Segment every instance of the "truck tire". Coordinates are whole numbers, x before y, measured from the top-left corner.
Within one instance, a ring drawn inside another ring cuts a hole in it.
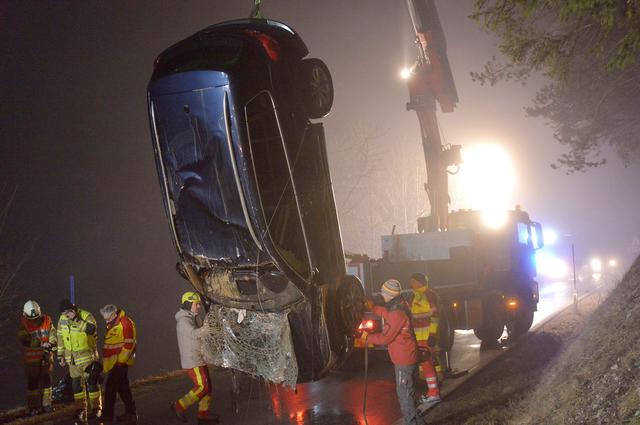
[[[492,342],[500,338],[504,330],[505,323],[500,301],[492,299],[485,299],[482,304],[483,308],[483,321],[481,325],[474,329],[475,336],[482,341]]]
[[[509,338],[518,338],[527,333],[531,327],[533,322],[534,316],[534,307],[530,305],[523,305],[523,307],[513,319],[508,323],[507,327]]]
[[[301,60],[301,74],[303,102],[308,116],[312,119],[317,119],[325,117],[330,111],[333,103],[334,93],[331,75],[329,70],[325,63],[321,60],[316,58],[309,58]]]

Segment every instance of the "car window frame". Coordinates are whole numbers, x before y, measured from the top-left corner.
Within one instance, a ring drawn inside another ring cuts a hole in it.
[[[287,268],[294,272],[297,276],[305,281],[310,282],[313,276],[313,265],[308,240],[301,209],[298,194],[291,167],[291,163],[278,112],[272,93],[266,89],[262,89],[246,101],[243,107],[249,149],[253,174],[263,219],[265,224],[265,229],[273,247],[275,247],[279,257],[287,266]],[[268,96],[273,112],[278,130],[287,168],[288,177],[291,184],[294,196],[298,218],[301,229],[307,260],[307,277],[303,276],[284,259],[272,237],[267,218],[265,214],[264,206],[258,183],[252,146],[247,111],[247,106],[253,101],[263,94]]]

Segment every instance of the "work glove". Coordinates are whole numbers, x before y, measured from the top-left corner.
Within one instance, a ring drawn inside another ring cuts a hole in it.
[[[209,321],[205,320],[202,325],[201,327],[197,328],[197,337],[201,339],[205,338],[213,333],[213,327]]]
[[[61,367],[65,367],[66,366],[66,362],[64,357],[60,357],[58,358],[59,364]]]
[[[51,343],[47,342],[43,342],[45,343],[41,343],[43,344],[41,345],[43,349],[47,350],[51,349],[52,346]]]
[[[103,367],[101,363],[96,361],[97,362],[93,362],[88,366],[86,367],[84,371],[88,376],[88,377],[92,382],[96,382],[100,381],[102,370],[103,372]]]
[[[85,332],[87,335],[91,335],[95,336],[97,331],[97,327],[94,324],[87,322],[86,329],[85,327]]]
[[[364,305],[367,310],[372,310],[374,306],[374,302],[372,298],[368,297],[365,297],[364,300]]]

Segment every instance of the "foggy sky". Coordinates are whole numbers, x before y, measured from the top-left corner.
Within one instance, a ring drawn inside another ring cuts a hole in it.
[[[178,308],[179,296],[188,286],[174,271],[176,256],[162,205],[148,126],[145,91],[155,57],[166,47],[213,23],[247,16],[254,1],[205,1],[179,2],[1,2],[0,7],[0,59],[1,93],[0,186],[19,189],[9,226],[22,242],[12,246],[20,254],[34,248],[15,282],[19,292],[16,317],[25,299],[36,298],[56,319],[58,302],[66,293],[69,273],[76,274],[78,304],[98,315],[98,307],[109,302],[122,307],[137,320],[140,341],[139,360],[133,371],[140,375],[178,368],[173,312]],[[594,254],[625,256],[633,236],[640,234],[638,185],[640,174],[638,165],[625,169],[615,157],[603,168],[569,177],[548,167],[562,151],[543,121],[525,118],[523,107],[529,103],[535,87],[506,84],[491,88],[472,83],[468,72],[481,69],[484,62],[497,52],[495,38],[480,31],[470,19],[471,1],[437,1],[447,41],[448,54],[461,101],[454,113],[439,116],[446,143],[472,144],[479,139],[497,140],[511,153],[518,171],[518,202],[537,220],[563,234],[571,234],[580,260]],[[334,110],[324,121],[331,165],[345,162],[340,153],[355,127],[377,127],[379,139],[405,143],[421,155],[418,125],[415,114],[404,109],[409,95],[397,72],[414,59],[409,23],[403,0],[320,1],[264,0],[264,16],[289,23],[305,40],[311,56],[323,58],[332,72],[335,89]],[[0,409],[16,401],[4,382],[0,397]],[[342,222],[346,250],[353,239],[348,216]],[[341,182],[336,181],[336,199],[346,196]],[[6,363],[18,364],[16,357]]]

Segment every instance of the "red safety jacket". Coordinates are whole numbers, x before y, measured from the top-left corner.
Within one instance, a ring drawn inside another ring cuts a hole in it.
[[[125,364],[130,366],[135,363],[136,339],[136,329],[134,321],[127,316],[123,310],[119,310],[118,315],[112,322],[107,325],[107,331],[105,337],[103,351],[103,369],[105,373],[109,372],[116,364]]]
[[[417,360],[417,347],[415,337],[411,325],[411,321],[404,309],[400,308],[390,308],[375,306],[373,312],[382,317],[385,321],[384,327],[382,332],[378,334],[372,334],[368,336],[368,342],[377,345],[387,345],[389,354],[392,362],[396,365],[401,366],[406,366],[416,364]]]
[[[54,349],[56,344],[56,330],[49,315],[43,315],[41,321],[27,319],[26,317],[22,316],[21,321],[21,328],[18,333],[24,347],[24,360],[25,364],[39,364],[43,359],[51,363],[53,358],[53,352],[50,350],[47,354],[42,345],[49,342]]]

